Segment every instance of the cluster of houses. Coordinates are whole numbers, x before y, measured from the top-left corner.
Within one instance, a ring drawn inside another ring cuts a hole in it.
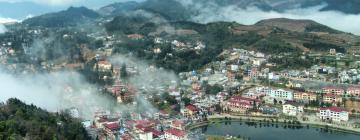
[[[349,110],[347,110],[342,107],[338,107],[338,104],[342,102],[344,95],[357,96],[358,98],[360,89],[358,88],[350,88],[344,89],[336,87],[325,87],[322,89],[322,93],[300,92],[295,91],[291,90],[274,88],[268,87],[257,87],[252,89],[245,93],[241,96],[238,95],[230,97],[230,100],[225,101],[225,105],[223,109],[231,112],[232,113],[247,113],[250,111],[259,111],[265,114],[265,110],[262,109],[270,105],[280,104],[282,111],[281,113],[287,116],[303,116],[306,108],[305,105],[312,102],[320,101],[324,103],[329,103],[331,107],[323,107],[317,102],[318,118],[322,120],[330,120],[336,122],[347,122],[349,119]]]
[[[171,119],[167,116],[159,115],[159,113],[154,113],[158,115],[150,115],[131,113],[129,117],[125,118],[121,113],[113,113],[100,111],[95,113],[95,120],[92,122],[84,122],[84,124],[88,130],[94,138],[103,139],[116,139],[131,140],[135,139],[148,140],[163,140],[167,139],[176,140],[184,140],[188,139],[188,134],[185,130],[185,122],[181,120]]]

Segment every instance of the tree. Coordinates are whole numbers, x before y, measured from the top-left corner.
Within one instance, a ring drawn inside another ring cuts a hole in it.
[[[278,101],[275,99],[273,99],[274,106],[275,105],[276,105]]]
[[[353,114],[357,111],[354,109],[351,110],[352,114]]]
[[[189,105],[191,101],[189,98],[185,97],[183,98],[182,99],[183,103],[184,101],[185,106]]]
[[[120,75],[122,79],[126,79],[128,76],[128,74],[126,68],[127,68],[126,64],[123,64],[121,67],[120,71]]]

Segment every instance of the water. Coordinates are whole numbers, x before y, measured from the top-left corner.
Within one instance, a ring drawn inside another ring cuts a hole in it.
[[[252,140],[341,140],[339,139],[348,140],[360,140],[360,135],[330,130],[323,128],[316,128],[304,126],[302,127],[294,127],[281,124],[275,125],[277,124],[272,124],[262,123],[260,126],[260,123],[229,122],[224,123],[215,123],[195,129],[194,128],[194,132],[202,133],[208,135],[218,135],[222,136],[231,135],[231,136],[244,138]]]

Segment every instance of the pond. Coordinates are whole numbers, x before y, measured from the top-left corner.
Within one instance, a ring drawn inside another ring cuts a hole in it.
[[[218,123],[213,123],[194,129],[193,132],[197,133],[201,133],[205,135],[213,135],[226,136],[228,135],[241,138],[253,140],[341,140],[339,139],[348,140],[360,140],[360,135],[351,133],[347,133],[333,130],[326,128],[317,128],[309,126],[297,126],[297,127],[285,124],[274,124],[268,123],[262,122],[264,123],[256,122],[258,123],[250,122],[220,122]]]

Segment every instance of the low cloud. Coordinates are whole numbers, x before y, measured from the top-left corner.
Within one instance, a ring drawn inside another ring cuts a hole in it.
[[[18,21],[10,18],[6,18],[0,17],[0,34],[1,34],[7,31],[6,27],[3,25],[5,23],[14,22]]]
[[[302,8],[287,10],[283,12],[269,11],[264,11],[258,8],[254,7],[240,8],[237,6],[224,6],[224,7],[209,3],[205,4],[194,3],[192,0],[186,0],[181,3],[190,9],[194,9],[199,12],[191,18],[193,19],[191,20],[202,23],[206,23],[218,21],[234,21],[242,24],[249,25],[254,24],[261,20],[275,18],[305,19],[309,19],[328,26],[335,29],[355,34],[360,36],[360,28],[357,26],[360,25],[360,15],[349,14],[345,14],[341,12],[333,11],[321,11],[321,9],[326,6],[325,4],[312,7],[308,8]]]
[[[66,71],[60,72],[56,72],[44,74],[30,74],[24,73],[15,75],[1,71],[0,74],[0,81],[1,85],[0,92],[0,101],[3,102],[11,98],[17,98],[23,101],[28,104],[33,104],[37,106],[47,110],[53,112],[59,111],[75,107],[79,109],[83,117],[88,119],[92,117],[94,111],[101,109],[111,109],[111,103],[109,98],[98,93],[96,86],[87,83],[81,75],[75,72]]]
[[[0,25],[0,34],[5,33],[7,30],[5,26],[1,24]]]

